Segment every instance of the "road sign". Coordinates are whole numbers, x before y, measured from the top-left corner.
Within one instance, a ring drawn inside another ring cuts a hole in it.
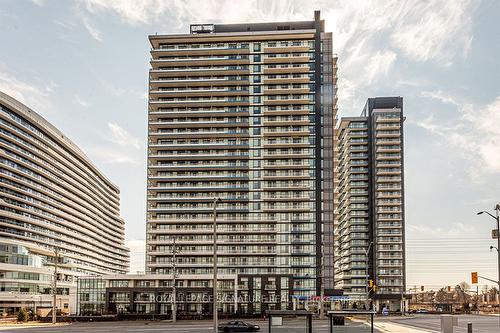
[[[498,229],[493,229],[492,232],[492,239],[498,239],[499,236]]]

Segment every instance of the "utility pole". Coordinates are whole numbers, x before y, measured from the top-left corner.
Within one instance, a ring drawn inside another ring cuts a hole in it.
[[[496,223],[496,230],[497,248],[496,246],[497,254],[497,261],[498,259],[497,268],[498,272],[497,279],[497,286],[498,298],[497,303],[498,301],[499,321],[499,327],[500,325],[500,215],[499,217],[500,209],[500,204],[496,204],[494,208],[495,212],[495,216],[490,213],[486,211],[482,211],[477,213],[477,215],[479,215],[485,213],[495,219]],[[490,250],[494,247],[490,246]]]
[[[213,295],[214,299],[213,306],[214,330],[215,333],[218,332],[218,299],[217,294],[218,296],[217,285],[217,204],[222,201],[219,197],[214,199],[213,216],[213,262],[214,260],[213,267]]]
[[[320,319],[324,319],[325,318],[324,303],[324,278],[323,280],[324,274],[324,268],[323,255],[322,257],[320,267],[320,312]]]
[[[401,291],[401,302],[400,306],[401,310],[401,315],[404,316],[405,314],[405,307],[404,296],[404,292],[405,292],[403,288]]]
[[[56,310],[57,312],[56,305],[57,283],[57,271],[58,267],[59,251],[57,247],[54,247],[54,269],[53,284],[52,295],[53,293],[52,312],[52,324],[56,324]]]
[[[173,255],[172,261],[173,263],[173,277],[172,298],[172,322],[176,324],[176,314],[177,310],[176,303],[176,280],[177,276],[176,263],[176,255],[177,251],[176,244],[176,238],[174,235],[172,251]]]

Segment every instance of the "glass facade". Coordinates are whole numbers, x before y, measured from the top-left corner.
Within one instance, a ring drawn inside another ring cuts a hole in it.
[[[32,272],[28,271],[15,271],[7,269],[13,266],[0,266],[0,292],[21,293],[32,293],[49,294],[52,292],[51,285],[53,277],[48,271],[43,272],[42,267],[42,257],[30,254],[27,248],[18,245],[6,244],[0,243],[0,264],[6,264],[23,266],[24,270],[28,267],[33,268]],[[61,288],[60,293],[69,294],[69,288]]]
[[[22,307],[32,309],[44,307],[49,307],[53,288],[53,269],[46,264],[50,259],[45,256],[32,254],[27,247],[8,243],[0,243],[0,313],[14,314]],[[59,305],[62,311],[66,313],[70,311],[69,306],[69,296],[75,292],[71,285],[72,275],[59,274],[58,277],[57,297]]]
[[[106,313],[105,307],[106,303],[106,294],[105,281],[101,278],[94,277],[96,278],[82,278],[78,279],[77,286],[77,300],[78,308],[77,312],[81,315],[101,315]]]

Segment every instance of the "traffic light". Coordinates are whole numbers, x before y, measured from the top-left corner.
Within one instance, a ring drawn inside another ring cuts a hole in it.
[[[368,282],[369,287],[372,288],[374,287],[374,281],[370,279]]]
[[[421,290],[423,293],[424,290],[424,286],[421,286]]]
[[[450,292],[451,292],[451,286],[447,286],[447,291]]]
[[[471,272],[471,276],[472,284],[477,284],[478,282],[478,273],[476,272]]]

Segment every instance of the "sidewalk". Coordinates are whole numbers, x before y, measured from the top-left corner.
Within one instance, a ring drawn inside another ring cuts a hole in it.
[[[44,328],[58,326],[56,327],[71,325],[71,323],[59,323],[55,324],[49,323],[31,322],[33,323],[28,322],[26,323],[4,323],[0,324],[0,331],[10,330],[14,329],[31,328]]]
[[[391,322],[376,322],[375,324],[374,322],[374,327],[379,330],[388,333],[437,333],[438,331],[423,329],[411,327],[404,325],[398,324]]]

